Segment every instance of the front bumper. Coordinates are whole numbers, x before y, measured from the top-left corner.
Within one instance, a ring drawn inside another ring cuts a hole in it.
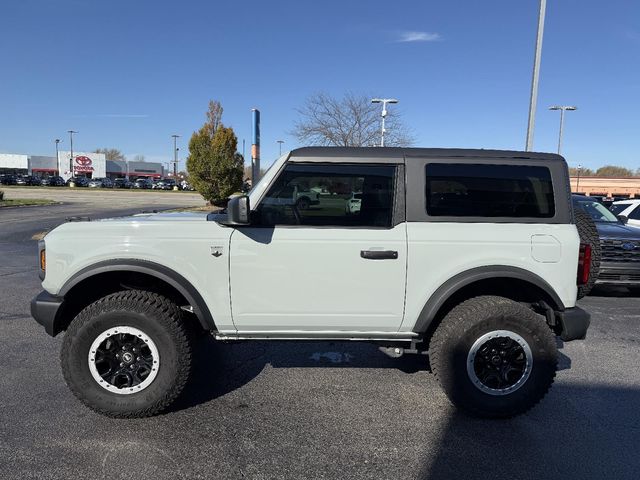
[[[43,291],[31,301],[31,314],[34,319],[45,328],[46,333],[52,336],[57,335],[60,331],[58,323],[59,313],[63,302],[62,298],[54,296],[45,291]]]
[[[585,339],[588,328],[590,324],[590,314],[584,310],[578,307],[572,307],[561,312],[556,310],[555,315],[556,322],[559,327],[559,336],[563,341],[580,340]]]
[[[631,263],[617,262],[602,262],[600,266],[600,270],[596,285],[623,285],[640,286],[640,263],[636,262]]]

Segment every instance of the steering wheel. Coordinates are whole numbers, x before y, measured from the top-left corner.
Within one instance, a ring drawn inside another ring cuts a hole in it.
[[[295,218],[296,222],[297,225],[301,225],[301,217],[300,212],[297,205],[295,203],[291,205],[292,211]]]

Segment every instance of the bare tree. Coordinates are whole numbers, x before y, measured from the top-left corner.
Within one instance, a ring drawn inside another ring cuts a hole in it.
[[[125,160],[125,157],[119,149],[111,148],[99,148],[95,150],[95,153],[101,153],[105,154],[106,161],[107,160]]]
[[[325,93],[321,93],[310,96],[303,107],[297,110],[300,116],[291,134],[297,138],[300,143],[308,145],[331,146],[375,146],[380,144],[381,130],[381,110],[379,105],[370,103],[372,97],[348,93],[342,98],[333,97]],[[386,120],[385,146],[410,146],[416,142],[410,129],[401,122],[396,108],[390,108]]]
[[[134,156],[133,159],[134,162],[145,162],[145,156],[141,154],[138,154]]]
[[[215,133],[221,125],[221,120],[223,112],[223,108],[220,102],[216,100],[210,100],[208,110],[206,114],[207,118],[207,123],[206,125],[210,136],[212,139]]]

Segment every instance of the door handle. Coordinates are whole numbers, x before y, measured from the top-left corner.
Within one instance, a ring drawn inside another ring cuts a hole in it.
[[[367,259],[377,260],[386,259],[398,259],[398,252],[390,250],[361,250],[360,255],[362,258]]]

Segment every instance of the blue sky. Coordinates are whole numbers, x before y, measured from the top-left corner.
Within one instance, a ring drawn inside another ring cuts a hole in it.
[[[525,138],[538,0],[434,1],[245,1],[241,2],[134,0],[21,0],[0,6],[0,152],[53,154],[55,137],[63,138],[68,148],[67,129],[79,130],[73,146],[81,151],[114,146],[128,155],[143,154],[150,160],[168,161],[172,155],[172,133],[181,134],[181,158],[186,154],[189,135],[202,125],[209,98],[220,99],[225,110],[222,122],[235,128],[241,146],[244,138],[249,152],[252,106],[262,111],[262,159],[267,166],[278,155],[277,139],[285,140],[285,149],[298,146],[289,133],[305,98],[321,90],[337,96],[349,92],[399,98],[398,108],[416,135],[418,146],[523,149]],[[640,105],[640,2],[632,0],[548,0],[534,150],[556,151],[559,113],[546,110],[552,104],[578,105],[579,110],[567,113],[563,152],[570,163],[594,167],[608,163],[640,168],[640,133],[637,109]]]

